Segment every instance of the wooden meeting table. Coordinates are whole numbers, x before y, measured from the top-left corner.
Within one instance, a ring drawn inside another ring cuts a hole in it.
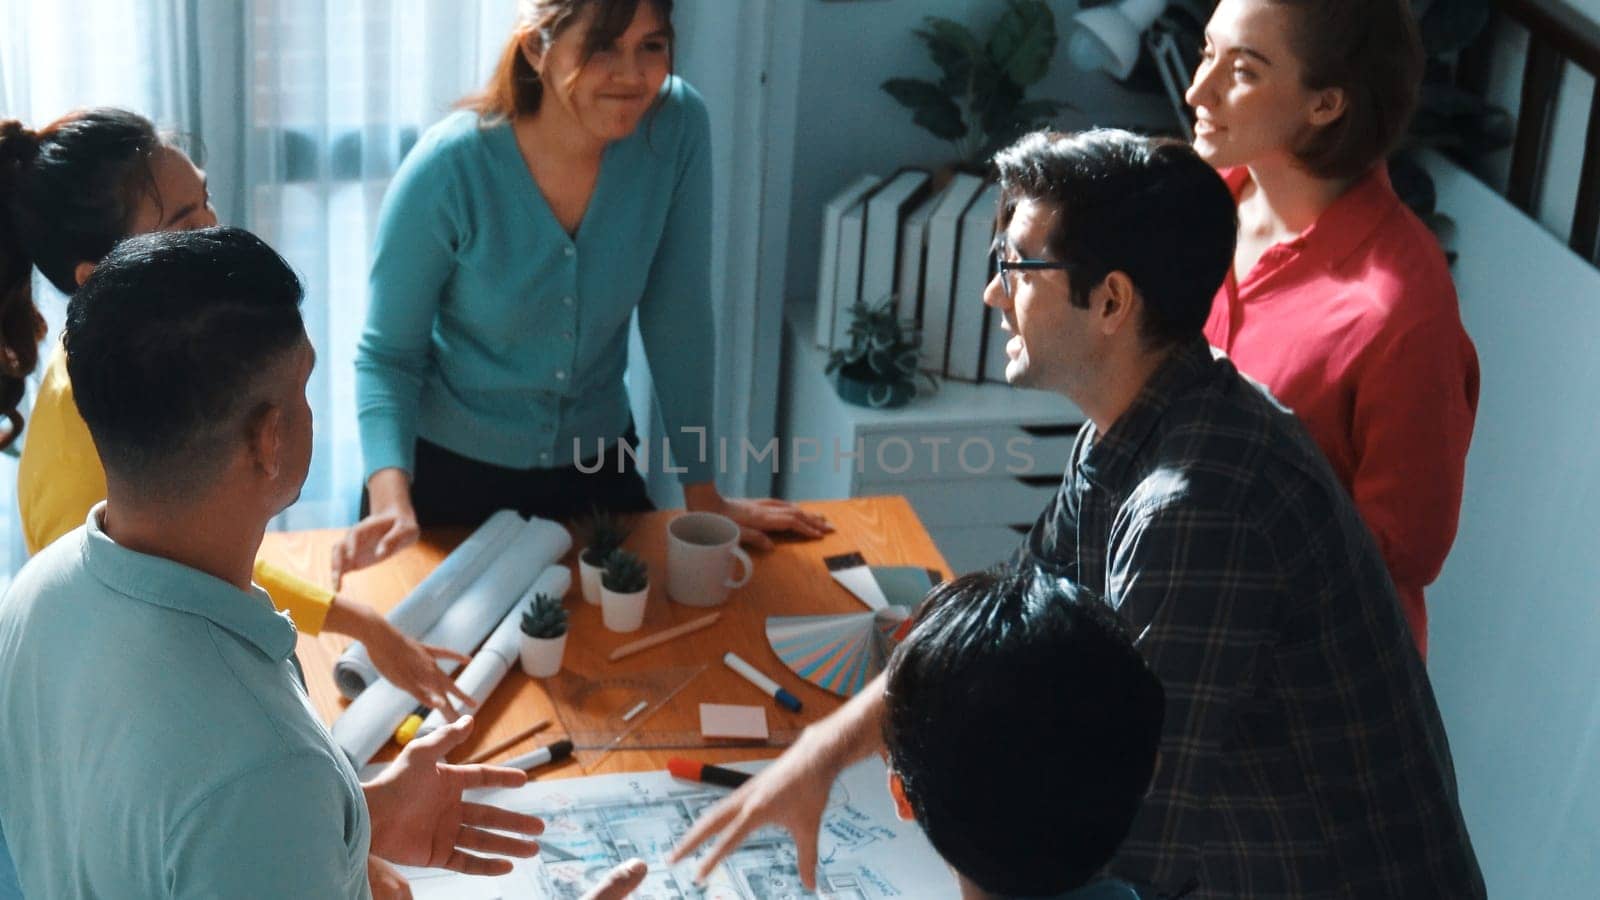
[[[641,723],[633,742],[657,749],[619,749],[600,757],[595,753],[536,771],[541,778],[663,769],[671,756],[713,763],[772,758],[781,753],[786,738],[837,709],[844,700],[791,673],[769,647],[763,626],[767,617],[862,612],[866,608],[831,577],[821,560],[839,553],[858,552],[872,565],[913,565],[952,574],[909,504],[902,497],[872,497],[800,504],[829,518],[836,531],[818,541],[780,540],[773,551],[752,554],[756,571],[747,585],[734,591],[714,625],[613,663],[606,658],[614,648],[714,611],[671,603],[665,593],[665,525],[681,511],[661,511],[638,516],[627,546],[651,566],[650,593],[643,628],[628,634],[613,633],[603,626],[599,608],[583,602],[575,573],[566,604],[571,620],[564,666],[596,679],[657,671],[668,667],[705,666],[675,697]],[[550,719],[550,727],[499,752],[490,763],[524,753],[566,736],[562,721],[545,689],[515,666],[478,711],[474,733],[450,758],[460,762],[541,720]],[[341,594],[386,612],[394,606],[470,533],[467,529],[428,529],[419,543],[376,566],[346,575]],[[332,681],[333,663],[351,641],[348,637],[326,632],[318,636],[300,635],[297,649],[313,704],[329,725],[347,706]],[[261,548],[262,558],[326,584],[332,547],[344,536],[341,530],[268,533]],[[719,741],[698,739],[700,702],[761,706],[775,739],[769,745],[718,746]],[[802,700],[802,712],[790,713],[721,663],[722,656],[731,649]],[[398,751],[392,741],[376,758],[390,759]],[[573,567],[578,546],[562,562]]]

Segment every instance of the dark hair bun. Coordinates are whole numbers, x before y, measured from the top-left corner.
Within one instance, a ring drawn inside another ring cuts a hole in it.
[[[11,119],[0,121],[0,164],[13,162],[24,165],[32,161],[39,154],[40,145],[37,133],[25,127],[20,120]]]

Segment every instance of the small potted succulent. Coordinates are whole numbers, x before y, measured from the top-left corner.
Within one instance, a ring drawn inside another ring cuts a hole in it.
[[[582,599],[592,605],[600,605],[601,573],[609,556],[624,543],[631,533],[631,529],[623,519],[611,511],[595,508],[587,518],[584,528],[587,534],[587,545],[578,558]]]
[[[852,321],[849,330],[850,346],[831,352],[826,372],[833,377],[836,392],[846,403],[871,408],[891,408],[903,406],[920,393],[919,375],[935,391],[938,385],[931,376],[918,370],[920,338],[913,326],[896,318],[894,297],[890,297],[874,306],[858,301],[851,308]]]
[[[601,602],[603,622],[608,629],[617,632],[632,632],[642,626],[648,591],[648,570],[646,565],[635,553],[619,548],[608,556],[601,578]]]
[[[568,632],[568,617],[560,598],[540,593],[533,597],[523,614],[521,622],[522,637],[520,648],[520,660],[524,672],[531,677],[542,678],[553,676],[561,669]]]

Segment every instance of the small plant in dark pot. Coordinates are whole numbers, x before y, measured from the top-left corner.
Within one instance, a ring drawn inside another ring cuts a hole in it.
[[[897,319],[895,302],[892,297],[874,306],[858,301],[851,307],[850,346],[832,352],[825,372],[833,378],[836,393],[847,403],[870,408],[891,408],[903,406],[919,394],[924,383],[930,391],[938,389],[934,378],[918,370],[920,338],[913,326]]]

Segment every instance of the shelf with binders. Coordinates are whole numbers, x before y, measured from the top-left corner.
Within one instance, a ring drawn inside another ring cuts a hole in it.
[[[974,383],[1004,382],[1005,338],[999,316],[981,303],[982,291],[992,275],[991,247],[999,188],[981,177],[963,172],[931,174],[909,167],[886,178],[868,174],[855,179],[826,203],[823,213],[817,296],[811,320],[815,346],[828,350],[847,346],[852,307],[859,301],[871,306],[894,299],[900,319],[915,323],[922,340],[920,368],[940,378]]]

